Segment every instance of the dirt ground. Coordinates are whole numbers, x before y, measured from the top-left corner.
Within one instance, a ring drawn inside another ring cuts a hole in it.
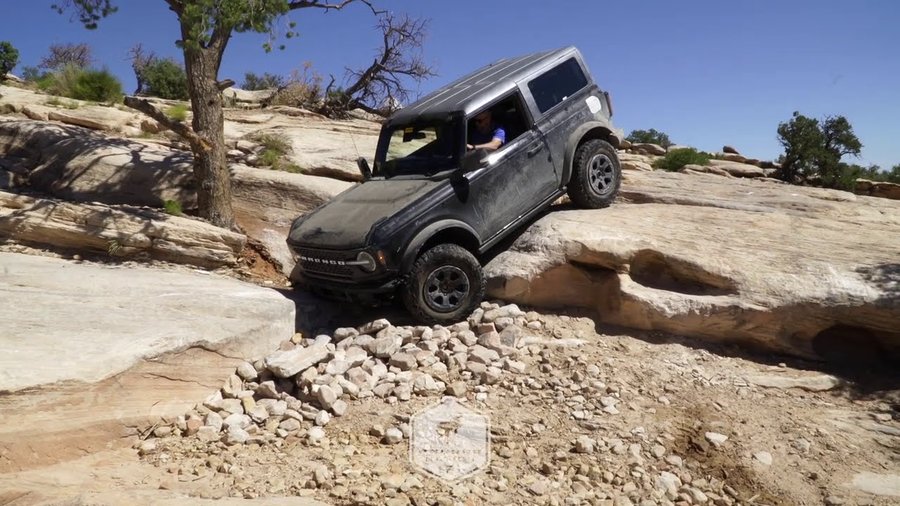
[[[397,444],[385,444],[372,428],[403,427],[414,414],[440,401],[440,396],[414,396],[407,403],[373,397],[349,401],[348,413],[325,426],[326,438],[312,443],[307,436],[311,424],[275,443],[229,446],[192,437],[160,437],[141,457],[136,450],[109,451],[60,465],[0,477],[0,504],[115,504],[121,496],[149,504],[161,497],[180,497],[187,503],[203,499],[246,498],[308,497],[332,504],[642,504],[814,504],[900,505],[900,490],[900,393],[897,372],[842,372],[843,383],[826,391],[758,386],[776,379],[803,378],[813,386],[824,377],[817,365],[764,355],[748,355],[732,348],[711,346],[664,334],[597,328],[589,316],[542,314],[536,335],[543,343],[518,358],[528,366],[522,375],[505,370],[499,382],[488,386],[464,377],[441,379],[467,382],[465,406],[490,418],[490,465],[466,479],[448,483],[411,467],[407,437]],[[728,437],[718,447],[711,432]],[[577,441],[584,435],[590,440],[589,449]],[[871,494],[872,482],[882,495]]]

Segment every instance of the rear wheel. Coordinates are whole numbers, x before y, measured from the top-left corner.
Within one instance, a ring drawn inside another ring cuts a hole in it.
[[[402,289],[402,298],[406,307],[416,319],[426,323],[445,323],[459,321],[468,316],[482,300],[485,290],[485,281],[481,266],[475,257],[466,249],[455,244],[441,244],[426,251],[416,260]]]
[[[573,170],[570,182],[568,186],[568,194],[570,198],[578,207],[592,209],[608,207],[614,200],[621,184],[621,169],[615,149],[608,142],[598,139],[591,139],[580,145],[576,151],[573,161]]]

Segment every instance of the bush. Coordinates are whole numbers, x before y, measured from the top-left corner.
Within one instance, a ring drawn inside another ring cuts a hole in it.
[[[264,73],[261,77],[251,72],[246,72],[242,89],[251,91],[256,90],[263,90],[279,88],[285,84],[285,79],[279,75],[268,73]]]
[[[263,149],[259,155],[259,162],[261,166],[269,166],[274,170],[278,170],[296,173],[302,172],[302,168],[288,160],[284,156],[292,151],[291,145],[289,139],[281,135],[265,134],[255,138],[256,141],[263,145]]]
[[[37,78],[36,83],[38,89],[52,95],[63,96],[72,98],[74,86],[76,82],[84,71],[79,67],[75,65],[67,65],[56,71],[44,73]]]
[[[666,148],[674,144],[670,140],[667,134],[651,129],[647,130],[633,130],[626,138],[629,142],[636,143],[650,143],[659,145]]]
[[[6,80],[5,79],[6,74],[12,71],[16,66],[18,64],[19,54],[18,50],[8,41],[0,41],[0,81]]]
[[[177,104],[166,109],[166,115],[172,119],[176,121],[182,122],[187,119],[188,106],[181,104]]]
[[[144,92],[148,95],[165,99],[180,100],[185,100],[189,98],[186,72],[180,64],[171,59],[154,59],[141,70],[141,77],[145,85]]]
[[[76,78],[72,88],[69,97],[75,99],[109,103],[116,102],[122,98],[123,94],[122,84],[112,73],[105,69],[101,70],[92,70],[82,70]]]
[[[167,214],[175,216],[183,216],[183,210],[181,205],[179,201],[173,200],[164,200],[164,210]]]
[[[669,171],[677,171],[686,165],[690,164],[699,165],[705,165],[709,162],[710,157],[707,153],[698,151],[693,148],[685,148],[668,152],[663,158],[658,159],[653,163],[654,167],[663,169]]]

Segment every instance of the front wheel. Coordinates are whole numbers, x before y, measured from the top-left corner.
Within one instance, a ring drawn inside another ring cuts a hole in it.
[[[581,144],[575,152],[572,175],[568,188],[568,194],[571,200],[579,207],[589,209],[595,209],[607,207],[613,202],[621,184],[621,167],[615,150],[608,142],[598,139],[592,139]]]
[[[475,257],[463,247],[453,244],[441,244],[426,251],[414,263],[402,291],[402,298],[406,307],[416,319],[425,323],[447,323],[459,321],[467,317],[482,300],[485,290],[485,281],[481,266]]]

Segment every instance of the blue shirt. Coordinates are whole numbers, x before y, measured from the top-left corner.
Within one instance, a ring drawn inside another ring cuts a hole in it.
[[[501,127],[496,125],[492,125],[492,132],[484,133],[476,128],[470,133],[470,144],[482,144],[490,142],[495,138],[497,138],[501,141],[501,145],[505,144],[506,135],[505,130]]]

